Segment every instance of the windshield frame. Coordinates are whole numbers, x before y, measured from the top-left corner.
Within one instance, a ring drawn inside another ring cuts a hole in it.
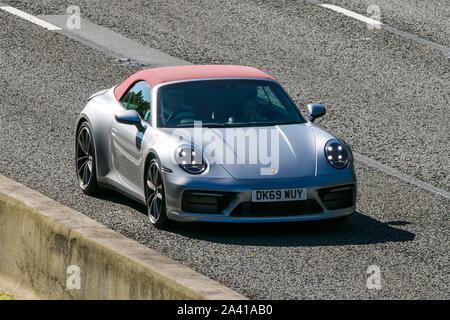
[[[282,92],[286,96],[287,100],[292,106],[294,110],[298,115],[300,121],[265,123],[234,125],[227,126],[219,124],[210,126],[204,125],[204,127],[217,128],[230,128],[249,127],[253,126],[257,127],[296,124],[304,124],[308,122],[301,112],[299,108],[284,88],[275,80],[264,78],[235,77],[234,77],[222,77],[218,78],[203,78],[179,80],[159,84],[154,87],[152,91],[152,126],[160,128],[191,128],[195,126],[192,124],[185,126],[161,126],[158,120],[160,111],[159,109],[160,89],[174,84],[195,82],[204,81],[212,81],[235,80],[244,80],[266,82],[271,83],[280,88]]]

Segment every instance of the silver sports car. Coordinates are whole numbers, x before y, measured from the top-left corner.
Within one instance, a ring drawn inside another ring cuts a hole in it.
[[[269,75],[255,68],[240,66],[199,65],[148,69],[136,73],[119,85],[92,95],[76,123],[76,172],[80,188],[87,194],[94,194],[101,188],[112,188],[146,205],[150,222],[159,229],[172,221],[253,222],[279,222],[326,219],[343,220],[355,211],[356,185],[352,152],[347,144],[312,124],[315,119],[325,114],[325,107],[315,104],[307,105],[307,120],[282,87]]]

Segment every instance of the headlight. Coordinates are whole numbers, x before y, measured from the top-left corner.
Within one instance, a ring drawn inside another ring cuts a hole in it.
[[[191,174],[200,174],[204,172],[207,168],[207,164],[203,157],[201,152],[198,151],[191,146],[185,145],[187,146],[181,146],[176,149],[175,154],[175,162],[185,171]]]
[[[346,167],[350,160],[349,150],[339,141],[335,139],[332,139],[327,142],[325,146],[325,156],[328,162],[334,167],[338,169],[342,169]]]

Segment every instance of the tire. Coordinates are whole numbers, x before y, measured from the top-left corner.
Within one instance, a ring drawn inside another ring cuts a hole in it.
[[[159,229],[163,229],[170,225],[170,221],[167,217],[166,204],[165,200],[166,198],[163,179],[163,175],[161,169],[161,165],[157,159],[152,159],[149,164],[147,170],[145,178],[145,190],[147,211],[149,219],[152,225]]]
[[[99,191],[99,186],[97,180],[95,152],[95,148],[92,135],[91,130],[87,122],[83,122],[79,128],[76,135],[76,143],[75,160],[77,180],[80,188],[86,195],[96,195]]]

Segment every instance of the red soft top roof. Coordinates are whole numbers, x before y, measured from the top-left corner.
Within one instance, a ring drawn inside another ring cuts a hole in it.
[[[144,80],[148,82],[151,87],[155,86],[162,83],[181,80],[212,78],[261,78],[275,80],[270,75],[252,67],[228,65],[187,65],[183,66],[163,67],[143,70],[136,73],[131,76],[121,84],[115,88],[114,93],[117,100],[119,100],[128,88],[137,81]]]

